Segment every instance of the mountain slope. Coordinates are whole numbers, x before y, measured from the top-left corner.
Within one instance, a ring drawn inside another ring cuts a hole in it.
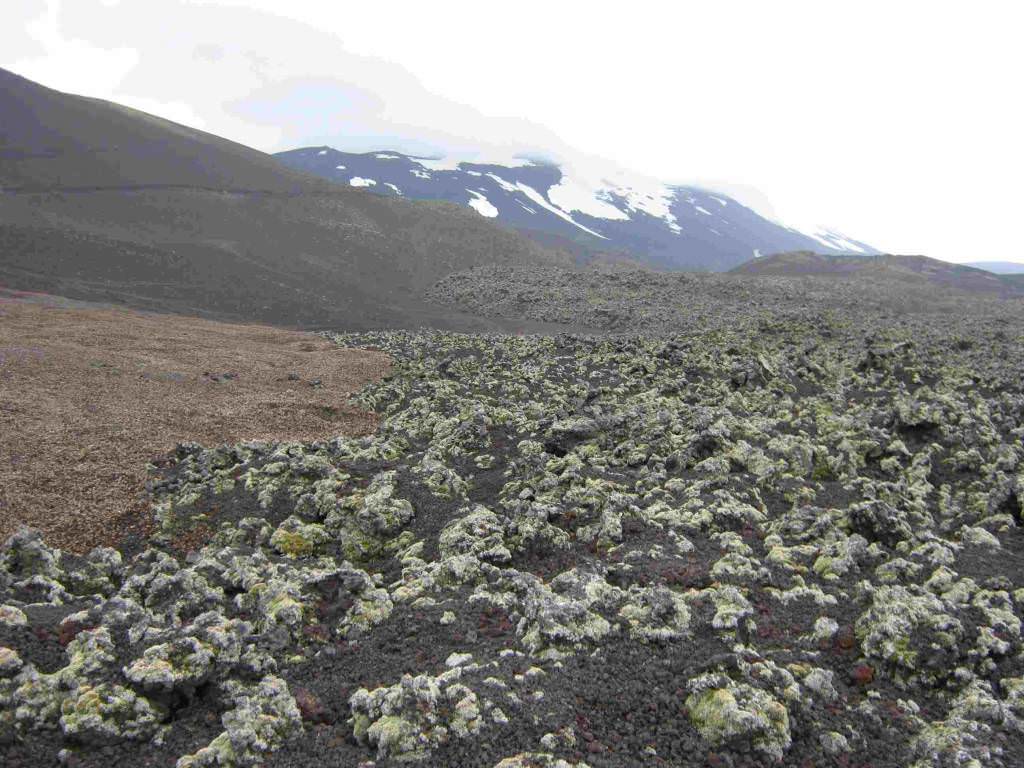
[[[273,157],[223,139],[107,102],[59,93],[12,74],[0,72],[0,284],[155,309],[298,326],[362,328],[408,326],[480,327],[481,320],[447,314],[422,300],[422,291],[446,273],[484,264],[544,264],[568,260],[460,206],[389,199],[333,184],[281,166]]]
[[[109,187],[184,186],[229,189],[292,191],[322,187],[307,175],[283,170],[270,156],[233,142],[110,102],[59,93],[43,87],[13,73],[0,69],[0,96],[3,108],[3,120],[0,124],[0,187],[7,189],[48,189],[54,187]]]
[[[510,164],[469,163],[413,157],[396,152],[344,153],[325,146],[280,152],[277,157],[292,168],[313,173],[340,184],[368,189],[382,196],[444,200],[473,208],[479,215],[509,225],[540,242],[565,247],[583,261],[599,257],[626,257],[657,268],[709,270],[726,270],[761,254],[795,250],[818,250],[830,253],[877,253],[870,246],[827,231],[809,235],[768,220],[728,196],[695,187],[671,186],[648,180],[607,173],[608,179],[589,180],[571,170],[548,163],[521,161]]]
[[[824,275],[850,279],[880,279],[889,283],[900,282],[926,284],[971,293],[1011,295],[1019,291],[1015,285],[990,272],[966,265],[950,263],[924,256],[902,255],[881,255],[869,257],[825,256],[810,252],[792,252],[777,254],[749,262],[734,269],[733,273],[751,275],[797,276],[806,275]]]

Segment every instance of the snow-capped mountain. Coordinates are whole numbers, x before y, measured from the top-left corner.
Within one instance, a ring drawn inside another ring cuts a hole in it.
[[[520,159],[500,164],[414,157],[397,152],[346,153],[325,146],[280,152],[276,157],[291,167],[382,195],[448,201],[472,207],[482,216],[506,224],[545,243],[563,246],[584,258],[606,255],[629,258],[664,269],[726,270],[764,254],[802,250],[831,254],[877,254],[873,247],[830,231],[801,232],[765,218],[726,195],[697,187],[670,185],[618,173],[584,174],[546,162]]]

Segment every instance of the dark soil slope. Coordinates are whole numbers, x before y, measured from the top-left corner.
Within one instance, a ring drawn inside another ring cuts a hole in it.
[[[104,101],[56,92],[0,68],[0,98],[3,120],[0,130],[0,186],[7,188],[48,189],[54,187],[70,187],[172,185],[288,191],[321,187],[314,178],[285,169],[268,155],[207,133],[201,132],[139,111]]]
[[[456,205],[410,203],[334,186],[286,168],[264,153],[118,105],[55,92],[12,74],[0,73],[0,284],[80,298],[228,319],[243,319],[295,326],[367,327],[436,325],[471,328],[489,327],[484,321],[449,315],[421,300],[422,290],[447,273],[482,264],[543,264],[563,258]]]

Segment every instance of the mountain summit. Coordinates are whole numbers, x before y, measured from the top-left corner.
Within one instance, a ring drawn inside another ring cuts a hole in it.
[[[874,247],[829,231],[804,233],[767,219],[727,195],[692,186],[669,185],[643,178],[615,173],[582,174],[569,167],[542,161],[520,160],[503,163],[483,163],[416,157],[396,152],[346,153],[327,147],[306,147],[276,154],[285,164],[347,186],[363,188],[382,196],[449,201],[473,208],[480,215],[511,227],[542,243],[562,246],[582,260],[628,258],[656,268],[721,271],[732,268],[761,255],[782,251],[811,250],[827,254],[876,254]]]

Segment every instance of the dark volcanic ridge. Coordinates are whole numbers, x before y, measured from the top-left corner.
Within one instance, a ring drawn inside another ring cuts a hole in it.
[[[684,334],[517,336],[391,331],[330,336],[340,344],[383,350],[395,360],[391,377],[362,391],[357,403],[382,415],[375,435],[310,443],[185,445],[151,479],[154,538],[131,549],[72,556],[22,532],[0,551],[0,761],[6,766],[67,765],[288,766],[420,764],[492,768],[590,766],[885,766],[1010,768],[1024,763],[1024,471],[1024,315],[1018,302],[956,298],[940,312],[878,308],[839,313],[811,306],[801,292],[762,277],[776,292],[761,306],[739,296],[718,314],[694,314]],[[677,304],[702,301],[703,283],[680,283]],[[834,304],[852,300],[846,282],[835,282]]]
[[[918,255],[893,255],[847,256],[825,255],[807,251],[776,254],[749,262],[734,269],[734,273],[745,274],[791,276],[808,275],[830,276],[839,278],[852,277],[876,283],[888,283],[898,290],[902,284],[952,289],[969,293],[1011,295],[1017,294],[1016,284],[1005,276],[971,265],[956,264]]]

